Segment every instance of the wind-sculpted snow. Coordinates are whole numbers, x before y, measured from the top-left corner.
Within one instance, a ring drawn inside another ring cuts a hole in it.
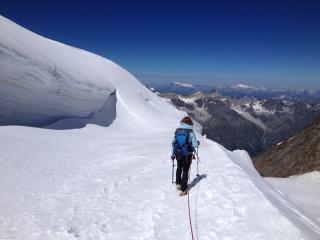
[[[0,125],[14,125],[43,126],[61,119],[70,118],[90,118],[103,109],[112,93],[121,94],[132,113],[150,113],[168,111],[169,107],[149,91],[128,72],[114,63],[97,55],[50,40],[33,33],[0,16],[0,110]],[[105,116],[111,124],[110,116],[116,111],[116,100],[113,105],[108,105],[109,109],[104,109]],[[148,120],[157,121],[156,117]]]

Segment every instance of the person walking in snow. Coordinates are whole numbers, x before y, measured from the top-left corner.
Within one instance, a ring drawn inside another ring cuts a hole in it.
[[[193,130],[193,120],[189,117],[184,117],[180,122],[180,126],[176,129],[174,137],[172,143],[172,155],[171,157],[172,161],[177,160],[176,180],[176,184],[177,190],[181,190],[180,196],[187,194],[188,189],[188,180],[189,170],[193,159],[195,159],[194,153],[196,148],[198,147],[199,143],[196,138],[195,134]]]

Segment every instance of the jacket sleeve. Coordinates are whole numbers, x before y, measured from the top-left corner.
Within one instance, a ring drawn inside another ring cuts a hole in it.
[[[174,154],[174,149],[175,137],[173,137],[172,144],[172,149],[171,156],[175,155]]]
[[[198,147],[198,145],[196,137],[194,131],[192,131],[190,135],[191,139],[192,146],[194,150]]]

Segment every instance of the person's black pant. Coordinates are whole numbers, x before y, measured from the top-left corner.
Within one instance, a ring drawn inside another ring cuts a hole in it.
[[[189,155],[184,157],[177,157],[177,161],[176,180],[176,184],[180,184],[181,186],[181,191],[186,191],[187,189],[188,179],[188,175],[192,160],[192,154]]]

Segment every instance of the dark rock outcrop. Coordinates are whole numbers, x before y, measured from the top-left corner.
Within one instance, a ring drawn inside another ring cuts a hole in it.
[[[254,164],[259,173],[263,176],[272,177],[287,177],[293,175],[301,174],[317,170],[320,171],[320,115],[314,122],[297,135],[283,142],[273,146],[272,148],[254,159]]]

